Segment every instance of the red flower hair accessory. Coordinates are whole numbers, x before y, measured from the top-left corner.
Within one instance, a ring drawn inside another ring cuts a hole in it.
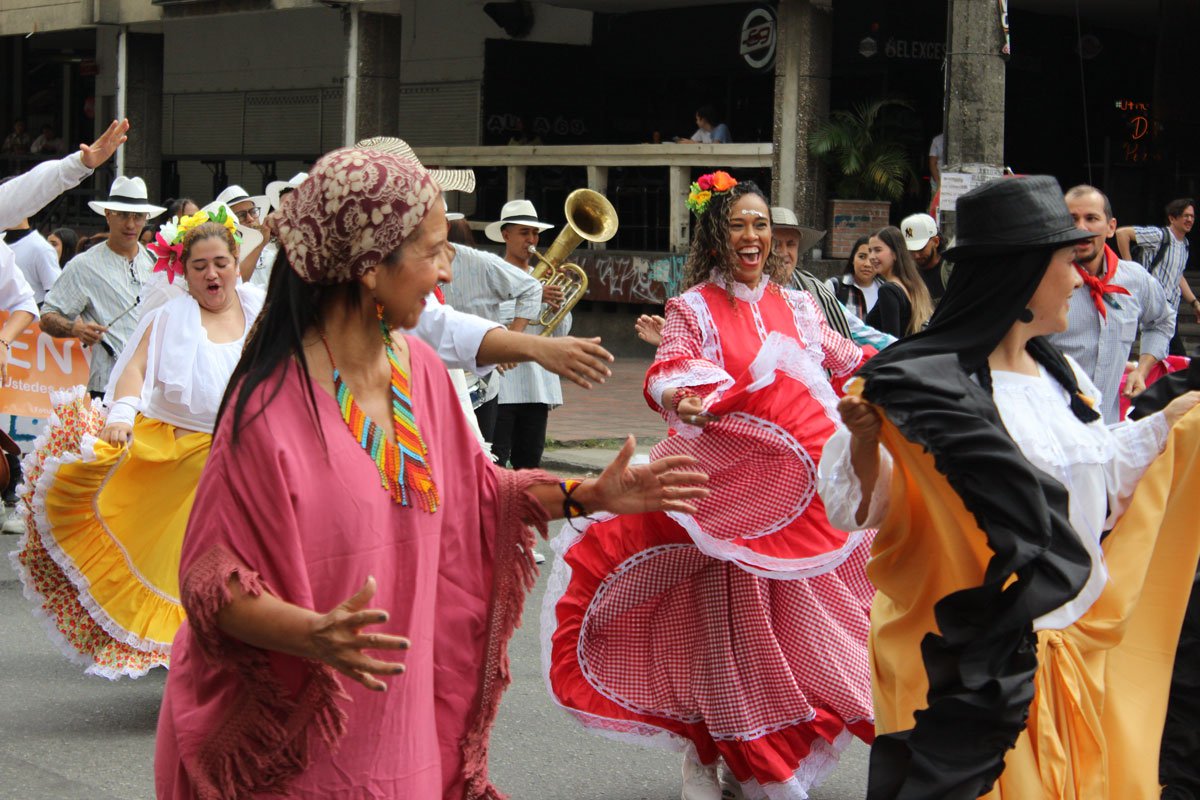
[[[724,171],[716,171],[701,176],[691,184],[689,195],[686,202],[687,207],[698,217],[702,216],[707,210],[715,195],[726,193],[738,184],[737,180]]]

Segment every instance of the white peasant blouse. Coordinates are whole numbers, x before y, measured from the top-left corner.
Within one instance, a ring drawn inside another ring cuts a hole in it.
[[[115,400],[116,385],[146,332],[150,331],[145,378],[137,408],[143,415],[184,429],[212,433],[220,403],[229,380],[241,356],[246,337],[263,306],[265,294],[261,289],[242,282],[235,288],[245,316],[245,328],[240,339],[226,343],[212,343],[201,323],[200,308],[196,300],[186,293],[149,310],[141,319],[137,329],[114,367],[106,390],[105,403],[111,405]]]
[[[992,370],[993,397],[1003,423],[1020,450],[1033,465],[1062,483],[1069,492],[1068,511],[1070,525],[1091,557],[1091,573],[1083,589],[1073,600],[1035,620],[1034,629],[1063,629],[1078,620],[1098,598],[1109,578],[1099,540],[1124,512],[1143,473],[1164,448],[1170,428],[1162,412],[1107,428],[1100,420],[1086,424],[1073,415],[1066,390],[1041,368],[1038,377]],[[854,519],[862,498],[862,486],[850,463],[850,432],[843,427],[826,443],[820,465],[818,487],[831,524],[845,531],[877,527],[885,518],[891,502],[892,456],[881,447],[880,471],[866,519],[860,524]],[[1083,394],[1101,404],[1100,392],[1074,361],[1068,357]]]

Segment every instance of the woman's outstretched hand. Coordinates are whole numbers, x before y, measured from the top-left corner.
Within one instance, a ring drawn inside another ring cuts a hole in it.
[[[374,577],[368,577],[361,588],[352,596],[327,613],[317,618],[310,633],[310,657],[325,663],[371,690],[386,691],[386,685],[374,675],[396,675],[404,673],[404,664],[374,658],[363,652],[369,650],[407,650],[411,644],[405,637],[380,633],[364,633],[363,629],[368,626],[385,624],[390,619],[386,610],[365,608],[377,591]]]
[[[661,344],[662,338],[662,331],[665,324],[665,320],[662,316],[654,315],[642,315],[635,321],[635,331],[640,339],[656,347]]]
[[[1172,400],[1163,410],[1163,413],[1169,426],[1173,426],[1183,417],[1200,403],[1200,391],[1190,391]]]
[[[616,514],[658,511],[696,513],[696,506],[692,503],[707,497],[710,492],[704,485],[709,477],[701,471],[685,469],[697,465],[696,459],[685,455],[671,456],[646,464],[631,466],[630,462],[635,452],[636,439],[630,435],[621,450],[590,488],[591,497],[583,503],[589,511],[606,511]]]

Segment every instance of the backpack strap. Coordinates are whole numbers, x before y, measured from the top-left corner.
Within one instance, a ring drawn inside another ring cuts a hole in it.
[[[1161,243],[1147,268],[1148,272],[1153,275],[1156,268],[1162,261],[1169,246],[1170,242],[1167,238],[1170,234],[1167,227],[1161,228],[1162,234],[1162,238]]]

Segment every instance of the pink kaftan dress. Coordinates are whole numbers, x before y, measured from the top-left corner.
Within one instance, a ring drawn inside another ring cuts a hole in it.
[[[236,446],[230,435],[231,412],[222,420],[199,488],[183,547],[180,583],[188,619],[177,635],[159,722],[155,766],[158,798],[286,797],[307,800],[418,800],[498,797],[487,779],[487,738],[508,673],[506,647],[534,572],[526,554],[533,537],[524,521],[544,527],[545,511],[523,488],[553,479],[538,472],[510,473],[493,468],[465,420],[444,365],[426,344],[406,336],[411,355],[410,385],[417,423],[426,444],[442,503],[435,513],[397,504],[382,485],[375,464],[347,429],[333,396],[305,380],[293,362],[268,379],[251,396]],[[316,662],[255,648],[220,633],[215,614],[230,599],[225,581],[234,575],[251,595],[266,590],[292,603],[324,613],[352,595],[373,574],[379,589],[369,606],[390,611],[390,623],[375,630],[407,635],[412,649],[396,657],[407,665],[405,674],[387,678],[387,692],[372,692]],[[314,422],[306,394],[314,392],[318,417]],[[324,450],[313,423],[324,433]]]
[[[873,721],[867,640],[872,589],[865,576],[869,534],[841,532],[831,527],[815,490],[822,447],[837,425],[836,397],[825,370],[842,379],[859,367],[865,352],[829,329],[812,296],[763,281],[755,291],[736,283],[733,303],[723,285],[708,281],[668,301],[663,340],[646,380],[646,398],[670,423],[673,435],[652,450],[652,459],[678,453],[694,454],[710,477],[711,495],[698,504],[698,513],[604,516],[586,525],[565,526],[553,543],[557,558],[542,610],[544,661],[553,698],[590,730],[617,739],[676,748],[693,746],[704,764],[721,757],[750,798],[801,799],[834,768],[852,733],[871,742]],[[722,418],[700,430],[658,405],[664,389],[691,386],[704,396],[706,410]]]

